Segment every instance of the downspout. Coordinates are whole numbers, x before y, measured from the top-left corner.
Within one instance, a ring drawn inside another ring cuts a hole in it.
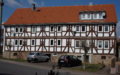
[[[3,0],[0,0],[0,48],[1,46],[1,32],[2,20],[2,6],[4,5]]]
[[[3,43],[3,53],[5,49],[5,25],[4,28],[4,32]]]

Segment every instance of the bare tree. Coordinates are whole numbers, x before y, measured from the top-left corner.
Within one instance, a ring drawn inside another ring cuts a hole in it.
[[[85,62],[86,64],[86,56],[90,48],[92,47],[90,43],[91,43],[89,40],[89,42],[86,40],[82,40],[80,44],[80,48],[84,50],[84,62],[83,69],[87,68],[86,67]]]

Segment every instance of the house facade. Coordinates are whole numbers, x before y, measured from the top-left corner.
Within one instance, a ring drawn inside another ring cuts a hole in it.
[[[116,51],[115,45],[116,41],[116,27],[117,19],[114,4],[94,5],[87,5],[69,6],[49,7],[36,7],[35,9],[35,3],[34,5],[33,3],[31,8],[22,8],[16,9],[16,10],[11,16],[4,24],[5,28],[4,29],[5,35],[4,42],[3,57],[8,57],[10,51],[11,53],[11,58],[17,58],[17,56],[21,55],[21,58],[26,59],[29,52],[43,52],[51,58],[51,61],[58,61],[58,58],[62,55],[74,55],[78,57],[79,59],[83,60],[84,54],[84,50],[80,47],[81,45],[82,40],[86,40],[88,46],[93,45],[88,52],[86,59],[88,63],[100,63],[103,61],[106,65],[110,65],[112,59],[115,57]],[[11,48],[9,48],[9,45],[11,45]]]

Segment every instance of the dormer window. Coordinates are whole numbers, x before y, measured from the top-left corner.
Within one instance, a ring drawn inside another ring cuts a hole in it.
[[[95,12],[80,12],[80,17],[79,15],[81,21],[82,20],[94,20],[97,19],[95,20],[101,19],[105,19],[106,16],[105,12],[97,11]]]

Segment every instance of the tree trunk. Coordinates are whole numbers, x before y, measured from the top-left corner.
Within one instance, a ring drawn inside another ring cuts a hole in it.
[[[86,54],[85,52],[84,59],[84,63],[83,68],[85,71],[86,67]]]

